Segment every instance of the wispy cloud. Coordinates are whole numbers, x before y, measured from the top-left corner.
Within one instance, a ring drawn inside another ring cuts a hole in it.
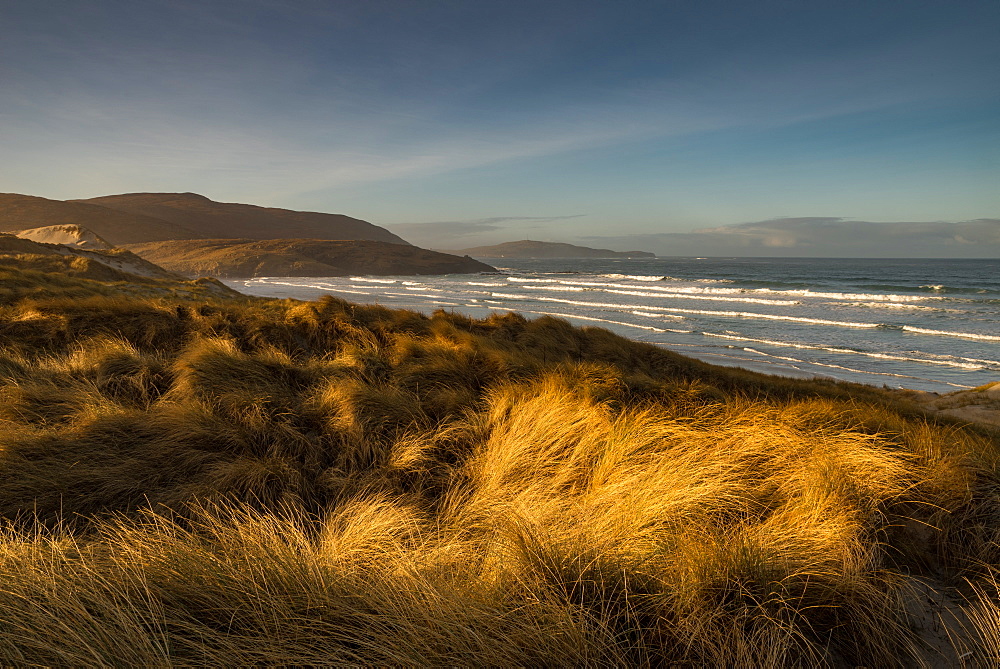
[[[775,219],[699,230],[687,233],[668,233],[583,237],[586,242],[609,245],[613,248],[637,247],[652,250],[660,255],[699,256],[914,257],[1000,257],[1000,219],[981,219],[957,222],[873,222],[830,217],[803,217]]]
[[[415,244],[440,248],[459,248],[470,238],[481,239],[489,233],[514,227],[522,229],[538,228],[542,223],[557,223],[583,217],[587,214],[557,216],[507,216],[455,221],[438,221],[401,224],[388,226],[392,231]]]

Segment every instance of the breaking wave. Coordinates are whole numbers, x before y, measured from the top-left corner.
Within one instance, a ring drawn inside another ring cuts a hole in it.
[[[961,332],[936,330],[904,325],[901,329],[907,332],[911,332],[921,334],[956,337],[986,341],[1000,341],[1000,336]]]
[[[686,309],[677,307],[662,307],[650,305],[631,305],[570,300],[551,297],[533,297],[493,292],[493,296],[516,300],[529,299],[561,303],[592,308],[631,309],[638,307],[645,310],[717,316],[746,318],[805,323],[843,327],[864,328],[876,328],[882,325],[878,323],[870,323],[821,319],[749,312]]]
[[[920,357],[895,355],[877,352],[861,351],[850,349],[790,342],[741,336],[732,334],[703,332],[705,336],[763,344],[779,347],[784,347],[807,350],[815,350],[841,354],[862,356],[875,359],[901,361],[952,367],[959,369],[973,370],[988,369],[995,364],[995,369],[1000,370],[1000,361],[980,360],[963,358],[943,359],[947,356],[932,356],[922,353]]]

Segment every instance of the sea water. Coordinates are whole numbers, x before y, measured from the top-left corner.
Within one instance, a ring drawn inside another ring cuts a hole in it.
[[[703,258],[514,260],[482,259],[497,268],[497,273],[437,276],[294,278],[260,278],[225,282],[240,291],[254,295],[311,299],[329,293],[352,301],[431,312],[438,308],[479,317],[495,312],[517,311],[528,317],[555,316],[583,326],[598,326],[712,363],[789,376],[833,378],[875,385],[947,392],[1000,380],[1000,260]]]

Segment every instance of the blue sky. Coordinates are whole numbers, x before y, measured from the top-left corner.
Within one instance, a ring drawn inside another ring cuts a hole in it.
[[[0,190],[60,199],[139,191],[195,191],[217,200],[345,213],[394,228],[415,243],[447,248],[518,239],[650,241],[670,234],[777,219],[836,218],[881,222],[1000,219],[1000,2],[986,2],[505,2],[388,2],[153,0],[0,0]]]

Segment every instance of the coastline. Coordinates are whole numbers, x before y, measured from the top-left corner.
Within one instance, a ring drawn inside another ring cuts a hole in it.
[[[622,335],[635,342],[657,345],[671,351],[711,365],[739,369],[778,378],[806,380],[822,380],[846,384],[858,384],[875,389],[890,392],[896,397],[915,406],[928,414],[992,428],[1000,428],[1000,381],[991,382],[975,388],[955,390],[951,392],[936,392],[904,387],[892,388],[884,384],[866,383],[839,378],[828,374],[818,374],[801,370],[790,364],[763,362],[756,363],[749,359],[709,353],[694,354],[673,348],[669,346]],[[483,318],[503,310],[481,307],[466,307],[465,312],[474,317]],[[588,325],[586,317],[563,318],[570,322],[578,319],[583,326]],[[239,286],[242,281],[225,281],[230,287]],[[524,317],[540,315],[510,310]],[[316,288],[317,296],[330,293]],[[298,300],[290,294],[286,296],[277,295],[276,298],[287,297]],[[277,280],[282,277],[269,277]]]
[[[262,278],[230,284],[242,291],[259,295],[311,299],[331,293],[353,301],[430,313],[439,308],[480,318],[509,309],[531,318],[547,315],[563,318],[578,326],[603,326],[618,334],[712,362],[802,378],[820,376],[873,385],[946,393],[975,388],[1000,379],[1000,349],[995,336],[1000,327],[1000,283],[993,279],[992,264],[973,261],[931,263],[911,261],[744,259],[670,259],[646,260],[530,260],[505,262],[497,273],[442,276],[366,276],[303,278]]]

